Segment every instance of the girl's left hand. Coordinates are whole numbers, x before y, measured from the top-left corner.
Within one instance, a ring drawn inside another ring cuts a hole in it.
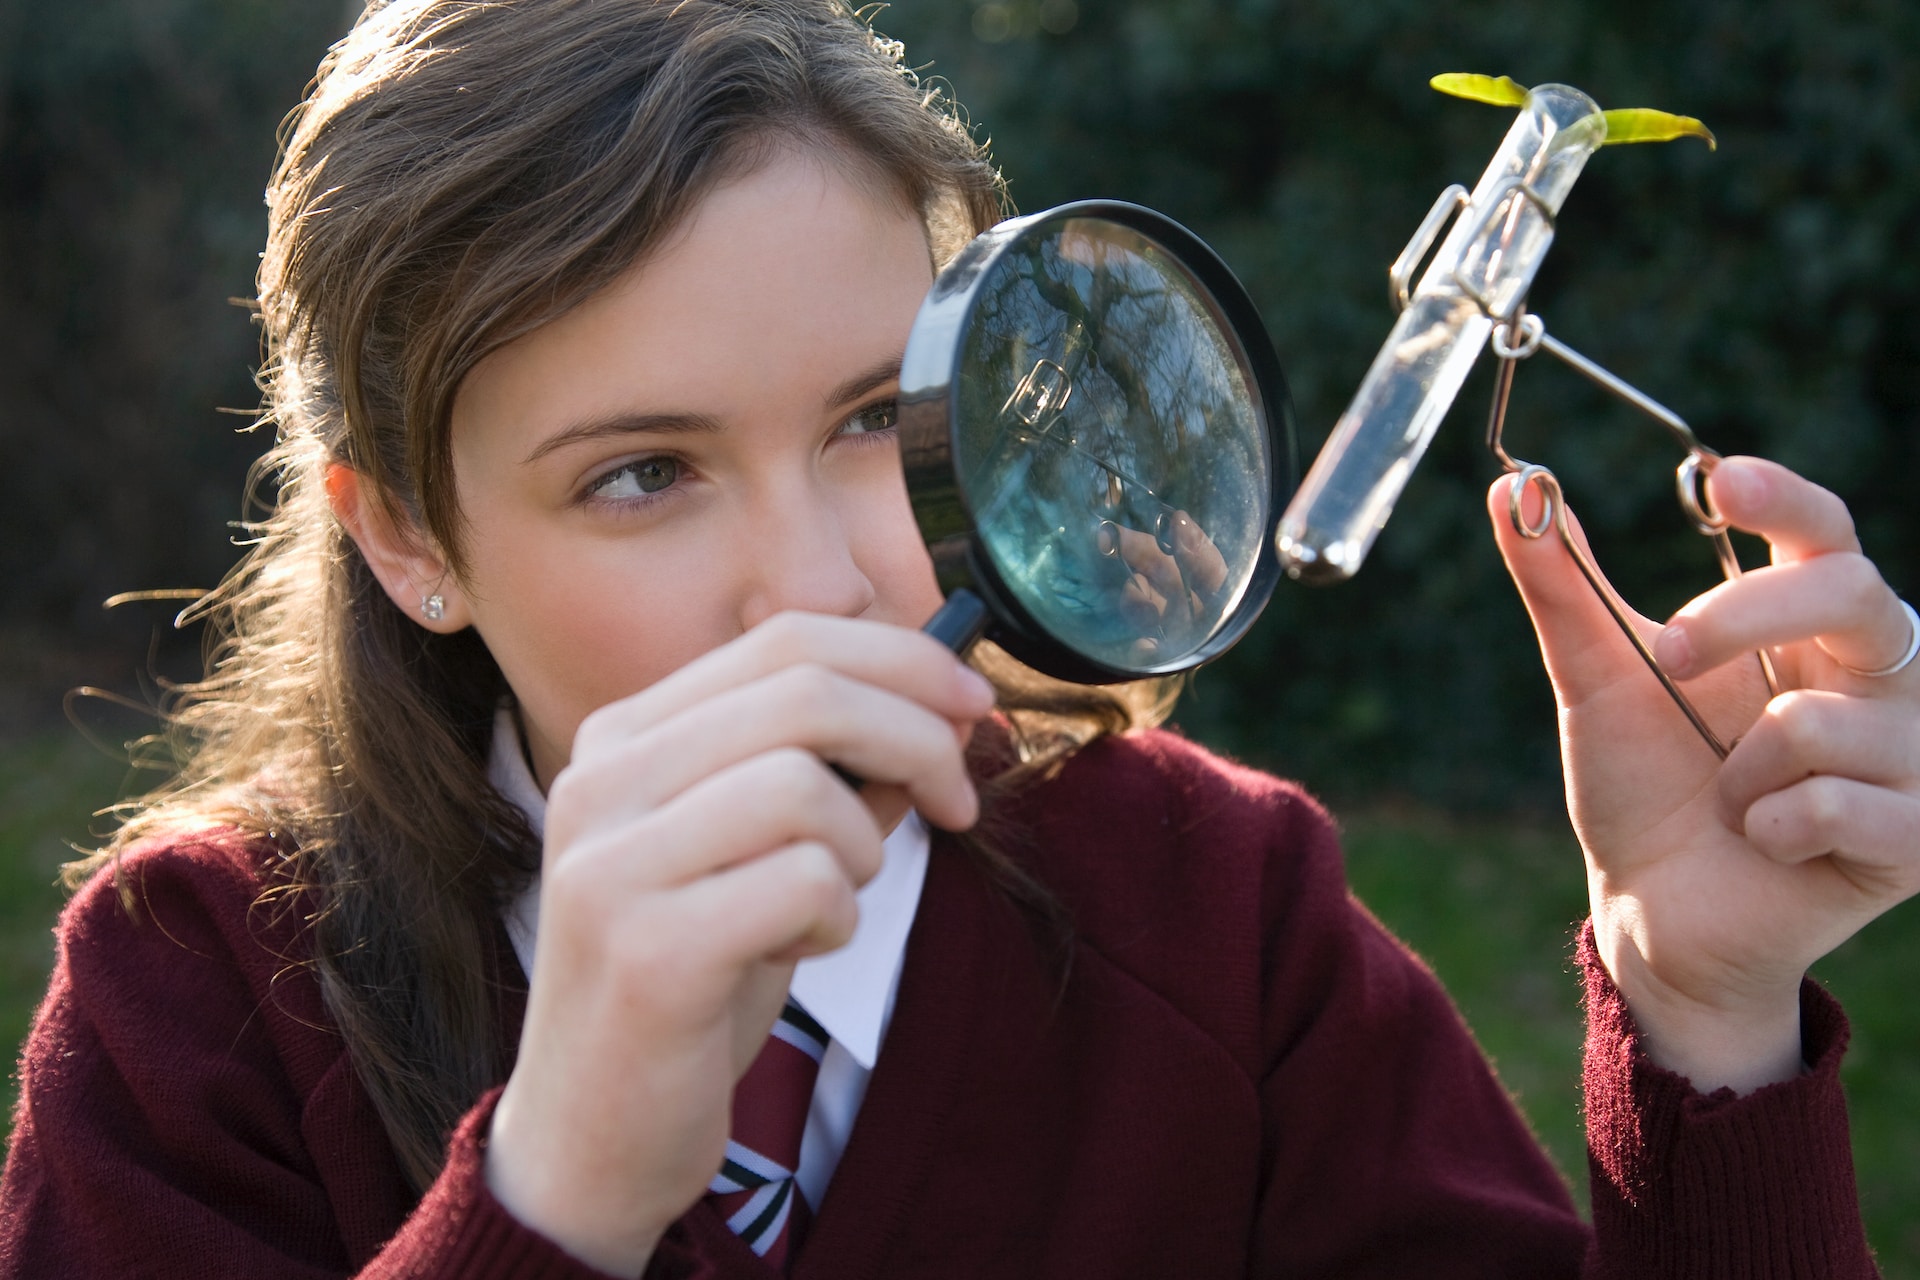
[[[1641,634],[1724,741],[1739,740],[1724,764],[1716,759],[1624,638],[1556,537],[1523,540],[1509,523],[1506,476],[1488,495],[1497,540],[1534,622],[1559,708],[1570,814],[1584,849],[1598,951],[1638,1021],[1649,1055],[1706,1091],[1725,1085],[1744,1092],[1800,1072],[1799,985],[1808,967],[1889,908],[1920,891],[1920,660],[1891,676],[1862,676],[1896,661],[1913,640],[1910,617],[1861,550],[1842,501],[1776,463],[1728,457],[1708,478],[1709,500],[1737,527],[1768,539],[1773,564],[1716,587],[1682,607],[1666,628],[1635,615]],[[1770,700],[1754,650],[1770,648],[1784,693]],[[1524,494],[1529,517],[1538,512],[1538,492]]]

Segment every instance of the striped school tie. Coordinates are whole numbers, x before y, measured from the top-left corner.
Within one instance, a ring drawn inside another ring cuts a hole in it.
[[[766,1044],[735,1088],[732,1103],[732,1123],[723,1166],[710,1183],[708,1197],[732,1230],[776,1270],[785,1272],[788,1257],[798,1246],[810,1221],[810,1211],[795,1180],[805,1126],[820,1062],[830,1039],[825,1029],[789,997]]]

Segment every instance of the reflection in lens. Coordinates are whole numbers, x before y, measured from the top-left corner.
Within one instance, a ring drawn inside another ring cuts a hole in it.
[[[1143,671],[1177,663],[1204,645],[1231,612],[1255,571],[1268,525],[1271,466],[1265,429],[1230,328],[1185,268],[1150,240],[1116,222],[1072,218],[1003,256],[979,294],[963,352],[955,459],[988,552],[1019,603],[1059,641],[1110,666]]]

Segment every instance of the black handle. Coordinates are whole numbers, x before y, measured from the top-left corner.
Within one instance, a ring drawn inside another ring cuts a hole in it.
[[[957,655],[964,658],[974,644],[983,634],[990,617],[987,607],[980,597],[965,587],[955,590],[923,628],[923,632],[947,645]]]

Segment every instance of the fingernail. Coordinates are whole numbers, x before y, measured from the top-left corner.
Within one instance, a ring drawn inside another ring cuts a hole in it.
[[[1676,623],[1664,629],[1657,638],[1653,647],[1654,655],[1662,668],[1671,675],[1683,676],[1692,664],[1693,654],[1690,642],[1683,628]]]
[[[1764,477],[1737,462],[1716,468],[1712,478],[1713,487],[1723,501],[1730,500],[1737,506],[1750,508],[1764,497],[1765,483]]]
[[[992,708],[997,700],[997,693],[992,683],[978,672],[962,664],[960,668],[966,699],[970,704],[979,708],[982,713]]]
[[[966,811],[966,816],[964,822],[953,830],[962,831],[970,829],[978,822],[982,811],[982,805],[977,789],[969,778],[967,788],[967,797],[970,802]]]

